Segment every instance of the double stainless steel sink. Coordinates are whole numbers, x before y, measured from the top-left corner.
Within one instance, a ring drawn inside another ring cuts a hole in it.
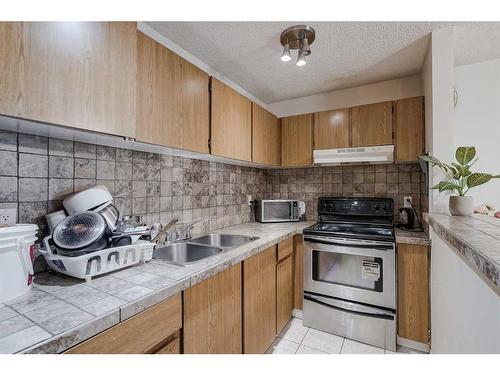
[[[206,258],[238,247],[258,239],[258,237],[253,237],[241,235],[223,234],[209,234],[186,241],[177,242],[158,247],[153,251],[153,258],[163,260],[169,263],[184,266],[189,266],[196,262]]]

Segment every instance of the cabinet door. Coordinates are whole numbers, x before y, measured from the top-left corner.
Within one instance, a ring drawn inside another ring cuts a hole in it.
[[[418,342],[427,343],[429,342],[428,332],[430,327],[429,322],[429,248],[424,246],[405,244],[398,244],[397,248],[398,312],[398,336]]]
[[[277,292],[276,306],[277,310],[277,332],[279,333],[285,326],[290,319],[292,314],[294,301],[293,292],[293,257],[289,256],[276,265],[277,278],[276,276],[277,282],[276,284]]]
[[[396,126],[396,162],[409,162],[418,160],[418,156],[422,154],[424,149],[424,131],[423,106],[422,97],[416,97],[405,99],[395,101]]]
[[[182,313],[181,296],[178,294],[162,302],[129,319],[128,319],[80,344],[66,351],[67,354],[125,354],[130,353],[134,354],[149,353],[150,349],[156,346],[177,331],[182,327]]]
[[[280,120],[275,116],[258,105],[252,102],[252,161],[259,164],[276,165],[280,165],[281,153],[281,129]]]
[[[99,132],[131,137],[135,137],[136,105],[136,74],[137,30],[135,22],[1,22],[0,30],[0,113],[12,116]]]
[[[183,337],[184,353],[197,354],[221,354],[242,353],[242,286],[241,263],[219,273],[189,288],[184,291],[184,312]]]
[[[211,90],[212,94],[211,99],[211,119],[211,154],[240,160],[251,161],[252,142],[251,111],[251,101],[228,86],[216,79],[212,77]]]
[[[314,149],[322,149],[345,148],[350,147],[349,109],[341,109],[337,110],[314,113]]]
[[[244,298],[243,303],[244,340],[243,341],[244,353],[263,354],[272,343],[276,335],[276,246],[273,246],[245,260],[243,264],[243,282],[244,290],[243,294]]]
[[[144,142],[162,145],[194,151],[208,153],[209,123],[209,93],[208,88],[209,76],[159,43],[142,33],[138,31],[137,121],[137,139]]]
[[[392,102],[379,103],[355,107],[351,108],[352,147],[356,147],[386,145],[393,143],[392,126]]]
[[[312,165],[312,114],[306,114],[304,115],[294,116],[282,118],[282,166],[307,166]]]
[[[144,142],[163,145],[178,148],[182,147],[181,87],[182,83],[181,58],[157,42],[138,31],[138,64],[137,87],[137,139]]]
[[[182,114],[182,148],[187,150],[209,154],[209,148],[208,143],[210,135],[210,96],[209,87],[210,77],[206,73],[187,61],[183,59],[181,63],[182,75],[181,100],[182,104],[181,112]]]
[[[294,238],[294,308],[299,310],[303,310],[303,283],[304,285],[303,276],[303,235],[295,235]]]

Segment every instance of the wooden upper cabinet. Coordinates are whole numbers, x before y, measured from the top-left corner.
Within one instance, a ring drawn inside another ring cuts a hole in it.
[[[329,111],[319,112],[314,114],[314,149],[322,149],[345,148],[350,147],[349,108]]]
[[[243,263],[243,310],[244,336],[243,343],[244,353],[263,354],[272,343],[276,335],[276,246],[273,246],[247,259]]]
[[[281,155],[281,127],[280,120],[274,115],[255,103],[252,103],[252,161],[261,164],[273,165],[275,166],[280,165]]]
[[[192,64],[185,60],[182,60],[182,85],[181,89],[182,109],[181,108],[182,116],[183,142],[182,149],[209,154],[209,149],[208,143],[210,135],[210,98],[209,85],[210,79],[209,75]]]
[[[351,108],[351,120],[352,142],[352,147],[387,145],[393,143],[392,110],[392,102],[384,102],[373,104],[360,106]]]
[[[313,144],[312,139],[313,127],[313,119],[312,114],[305,114],[296,116],[286,117],[281,119],[282,135],[282,166],[307,166],[312,165],[312,150]]]
[[[0,27],[0,114],[94,131],[131,137],[135,137],[136,103],[136,77],[137,27],[135,22],[1,22]]]
[[[396,162],[409,162],[418,160],[418,156],[422,154],[424,150],[424,131],[423,108],[423,97],[414,97],[395,101],[395,105],[396,127],[395,131],[396,135]]]
[[[209,76],[205,73],[165,47],[142,33],[138,32],[137,48],[138,54],[137,95],[137,139],[145,142],[194,151],[208,153],[209,123]]]
[[[136,138],[141,141],[178,148],[182,147],[181,87],[182,83],[181,58],[157,42],[138,31],[137,49],[138,53],[137,92],[137,133]]]
[[[252,155],[252,135],[251,112],[251,101],[247,98],[218,80],[212,77],[211,92],[212,92],[211,101],[211,153],[215,155],[246,161],[251,161]]]

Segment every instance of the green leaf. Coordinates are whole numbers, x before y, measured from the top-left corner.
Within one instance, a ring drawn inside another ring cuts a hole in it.
[[[449,175],[451,179],[458,175],[458,171],[454,167],[444,163],[440,161],[436,158],[430,155],[420,155],[419,158],[432,164],[434,165],[432,166],[437,166],[442,169],[444,173]]]
[[[449,191],[454,191],[460,189],[460,186],[452,182],[448,181],[442,181],[440,182],[431,188],[433,189],[437,189],[440,191],[438,192]]]
[[[469,189],[483,184],[488,182],[489,181],[493,178],[495,177],[490,174],[482,173],[473,173],[468,176],[467,181],[467,185]]]
[[[453,163],[452,162],[453,168],[454,166],[458,173],[458,175],[456,178],[455,176],[453,177],[457,179],[462,178],[469,176],[471,173],[468,166],[464,166],[459,164]]]
[[[430,164],[439,165],[442,163],[438,159],[430,155],[420,155],[419,158],[423,160],[432,163]]]
[[[458,162],[459,163],[463,166],[467,165],[467,164],[473,160],[476,154],[476,150],[475,147],[471,146],[465,146],[467,147],[462,146],[457,148],[455,157]]]

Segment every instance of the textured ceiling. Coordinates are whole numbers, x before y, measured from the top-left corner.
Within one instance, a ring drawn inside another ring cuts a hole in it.
[[[432,22],[148,22],[148,25],[264,102],[269,103],[313,94],[401,77],[419,73],[426,53],[431,31],[458,23]],[[282,49],[279,39],[281,31],[290,26],[299,23],[307,23],[316,29],[316,41],[311,45],[312,53],[304,67],[297,67],[293,60],[287,63],[280,61]],[[496,40],[500,38],[500,28],[497,23],[482,27],[466,24],[457,28],[455,55],[459,64],[474,62],[483,55],[500,54],[499,48],[492,48],[491,38],[470,48],[469,44],[475,40],[465,29],[472,29],[481,34],[495,35]]]
[[[475,22],[473,23],[463,23],[455,27],[454,32],[454,60],[455,66],[464,65],[500,58],[500,22]]]

